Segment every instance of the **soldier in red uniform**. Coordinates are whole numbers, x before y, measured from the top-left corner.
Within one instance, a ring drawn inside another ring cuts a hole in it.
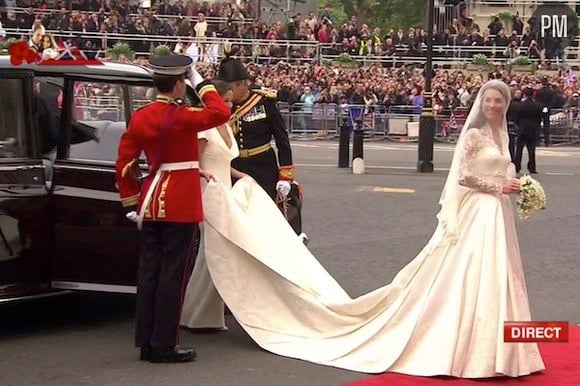
[[[187,56],[173,55],[152,59],[150,63],[154,71],[153,80],[159,93],[156,101],[136,111],[131,118],[129,127],[120,140],[116,170],[117,182],[123,206],[128,209],[127,217],[135,220],[142,231],[143,241],[138,276],[137,299],[136,345],[141,348],[141,359],[153,362],[181,362],[194,360],[196,354],[193,349],[178,348],[178,330],[183,294],[191,272],[196,242],[197,224],[203,220],[197,141],[197,132],[226,123],[230,116],[230,110],[211,83],[202,81],[196,72],[189,70],[193,61]],[[187,107],[181,100],[186,90],[185,78],[189,76],[206,108]],[[151,171],[141,187],[137,178],[139,157],[143,150]]]

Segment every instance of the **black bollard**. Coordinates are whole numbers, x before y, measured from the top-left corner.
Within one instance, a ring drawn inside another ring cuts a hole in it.
[[[363,154],[364,132],[364,131],[361,127],[361,126],[357,121],[357,124],[353,134],[353,160],[357,158],[359,158],[364,159]]]
[[[346,120],[343,120],[340,126],[339,146],[338,163],[338,168],[349,168],[350,143],[350,135],[348,125]]]
[[[435,126],[435,120],[430,105],[428,108],[424,108],[420,118],[419,134],[418,153],[419,158],[417,166],[417,171],[421,173],[432,173],[434,169],[433,161]]]

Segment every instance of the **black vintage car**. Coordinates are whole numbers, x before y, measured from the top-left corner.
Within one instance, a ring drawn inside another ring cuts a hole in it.
[[[30,65],[12,66],[8,57],[0,56],[0,303],[15,300],[49,295],[68,290],[83,290],[134,293],[139,251],[139,234],[134,224],[125,218],[115,183],[115,164],[118,142],[127,125],[133,111],[155,98],[150,72],[143,67],[113,63],[98,65]]]

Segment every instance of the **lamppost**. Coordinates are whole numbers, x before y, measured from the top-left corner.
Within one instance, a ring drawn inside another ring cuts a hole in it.
[[[419,130],[419,138],[418,155],[417,172],[424,173],[432,173],[434,168],[433,163],[433,150],[435,130],[435,123],[432,106],[432,81],[433,71],[432,67],[433,45],[434,0],[428,0],[427,17],[427,50],[425,68],[424,106],[420,117]]]

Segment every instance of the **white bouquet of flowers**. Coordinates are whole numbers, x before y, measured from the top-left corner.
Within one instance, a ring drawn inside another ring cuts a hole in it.
[[[539,182],[528,175],[524,175],[520,177],[521,189],[520,196],[517,202],[518,210],[518,214],[521,219],[528,219],[534,212],[545,209],[546,205],[546,197],[545,192],[542,186]]]

